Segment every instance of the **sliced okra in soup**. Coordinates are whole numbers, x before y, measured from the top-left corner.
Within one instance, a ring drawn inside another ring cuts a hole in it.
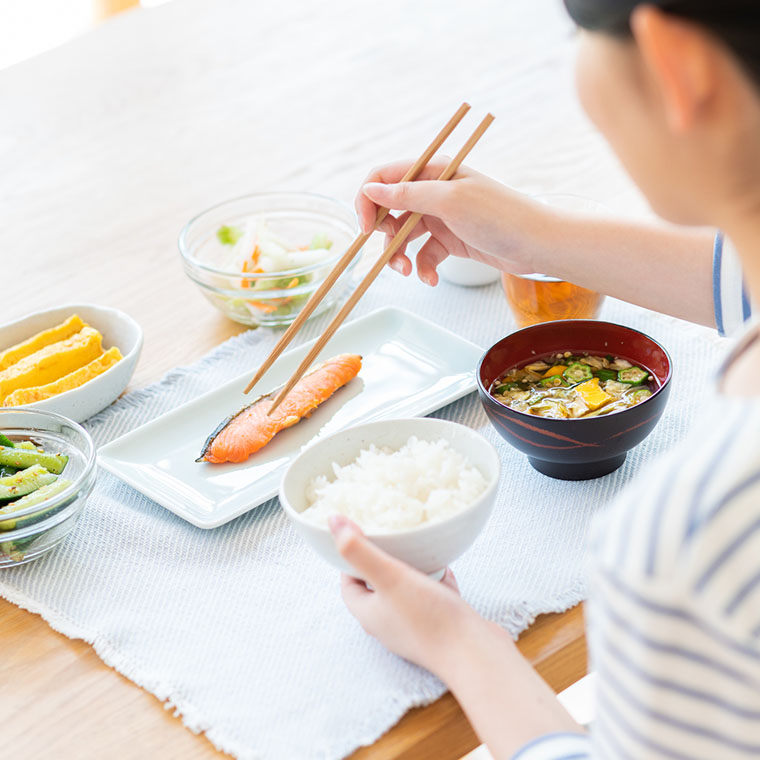
[[[566,384],[562,376],[558,375],[553,375],[553,376],[541,378],[538,383],[543,387],[561,387]]]
[[[643,401],[652,396],[652,391],[648,388],[639,388],[631,393],[631,399],[634,404],[637,404]]]
[[[505,382],[499,383],[494,386],[493,392],[499,394],[504,394],[510,391],[521,390],[521,385],[517,382],[511,381],[509,382]]]
[[[632,366],[618,371],[618,382],[630,385],[640,385],[647,381],[650,376],[649,371],[637,366]]]
[[[592,379],[593,375],[591,367],[587,364],[577,362],[569,365],[563,373],[563,377],[568,383],[575,384],[583,382]]]

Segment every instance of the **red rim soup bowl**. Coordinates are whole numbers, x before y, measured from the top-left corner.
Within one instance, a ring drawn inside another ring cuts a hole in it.
[[[478,393],[487,416],[504,439],[527,456],[531,465],[540,472],[551,477],[569,480],[581,480],[600,477],[614,471],[624,463],[628,451],[639,443],[654,429],[664,410],[670,390],[672,363],[666,350],[653,339],[634,329],[608,322],[592,320],[561,320],[534,325],[508,335],[486,351],[477,368]],[[494,398],[489,392],[492,383],[510,368],[550,354],[567,351],[616,356],[648,369],[655,379],[656,388],[650,397],[631,408],[592,418],[560,419],[546,418],[511,409]]]

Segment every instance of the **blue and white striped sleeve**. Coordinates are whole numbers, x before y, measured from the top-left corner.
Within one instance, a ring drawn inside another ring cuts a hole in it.
[[[730,335],[738,331],[752,314],[752,307],[746,289],[741,265],[737,252],[730,240],[719,232],[715,238],[713,258],[713,297],[716,326],[722,336]]]
[[[591,756],[590,751],[590,741],[587,735],[576,733],[563,732],[549,734],[538,737],[524,746],[513,756],[512,760],[589,760]]]

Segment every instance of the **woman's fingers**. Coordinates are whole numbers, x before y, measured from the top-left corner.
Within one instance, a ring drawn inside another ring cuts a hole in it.
[[[401,224],[394,216],[388,215],[380,224],[377,229],[381,232],[384,232],[388,237],[393,237],[400,228]]]
[[[436,270],[439,264],[449,256],[448,252],[438,239],[434,237],[430,237],[421,248],[416,258],[417,273],[421,281],[430,286],[438,285],[439,277]]]
[[[450,253],[444,244],[434,234],[422,247],[416,255],[418,277],[428,285],[434,286],[438,283],[437,267]],[[405,241],[390,260],[389,265],[396,271],[407,277],[412,272],[412,263],[406,253],[408,243],[421,236],[434,231],[437,227],[443,232],[447,232],[447,228],[437,218],[423,217],[411,232]],[[410,216],[412,212],[405,212],[398,217],[389,216],[384,220],[379,229],[385,232],[384,249],[389,246],[394,236]]]
[[[388,263],[390,267],[404,276],[408,276],[412,270],[411,262],[405,254],[407,246],[408,237],[401,245],[396,252],[391,258]],[[401,227],[403,222],[389,214],[377,229],[385,233],[383,245],[383,250],[387,249],[396,233]]]
[[[423,217],[413,229],[406,239],[389,261],[389,266],[396,271],[405,276],[411,274],[413,268],[410,260],[406,253],[408,243],[428,232],[427,220]],[[405,212],[398,217],[388,216],[381,224],[378,229],[386,233],[383,248],[387,248],[395,235],[401,228],[412,212]]]
[[[365,626],[365,620],[372,607],[367,606],[372,604],[374,595],[373,591],[369,590],[364,582],[345,574],[341,574],[341,595],[345,605],[353,616],[358,619],[361,625],[367,630]]]
[[[411,260],[404,254],[402,249],[394,254],[389,261],[388,264],[393,270],[406,277],[410,275],[413,269]],[[390,240],[386,239],[386,247]]]
[[[390,215],[385,218],[378,228],[379,231],[385,232],[388,237],[386,241],[384,247],[388,246],[391,240],[395,235],[403,226],[411,215],[411,212],[405,212],[396,217]],[[428,226],[428,217],[423,217],[412,229],[399,250],[403,252],[407,244],[425,234],[429,231]]]
[[[458,594],[460,593],[459,587],[455,577],[451,569],[447,567],[444,574],[443,578],[441,579],[441,583],[454,591]]]
[[[329,518],[329,526],[340,554],[352,567],[356,569],[359,575],[374,587],[378,589],[386,588],[394,585],[400,575],[406,568],[402,563],[388,555],[369,541],[355,524],[342,515],[334,515]]]
[[[355,200],[355,208],[359,222],[360,230],[363,234],[369,234],[374,230],[378,207],[371,201],[360,191]]]
[[[341,593],[345,602],[351,608],[355,603],[360,603],[362,599],[372,594],[364,582],[344,573],[341,576]]]

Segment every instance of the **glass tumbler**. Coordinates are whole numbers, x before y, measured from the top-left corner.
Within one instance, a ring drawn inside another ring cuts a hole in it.
[[[546,274],[537,273],[521,275],[503,273],[501,278],[505,296],[519,328],[549,321],[565,319],[596,319],[599,315],[605,296],[594,291]],[[564,210],[603,216],[608,210],[596,201],[579,196],[562,194],[548,194],[536,197],[538,201]]]

